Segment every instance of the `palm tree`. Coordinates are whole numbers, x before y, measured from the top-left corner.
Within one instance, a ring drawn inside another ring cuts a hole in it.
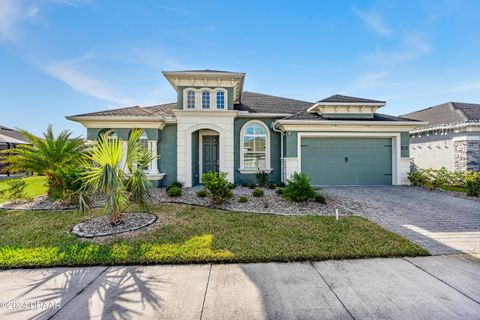
[[[123,149],[120,141],[115,137],[102,135],[99,140],[95,142],[87,152],[83,165],[85,171],[83,180],[84,184],[84,192],[101,193],[107,196],[104,209],[105,214],[110,218],[112,224],[116,224],[121,221],[124,211],[130,202],[138,204],[143,211],[148,211],[148,203],[150,198],[150,194],[147,188],[151,185],[144,171],[144,170],[154,158],[150,151],[145,149],[139,141],[143,131],[139,129],[133,129],[130,134],[128,141],[126,150]],[[80,196],[80,210],[89,210],[88,201],[84,201],[86,197]]]
[[[21,145],[14,149],[5,150],[3,153],[5,155],[2,161],[6,166],[4,170],[15,172],[30,171],[46,177],[50,195],[52,190],[62,184],[61,177],[61,170],[68,166],[74,166],[80,163],[85,146],[84,141],[80,137],[72,138],[72,132],[68,130],[64,130],[57,136],[54,135],[53,128],[50,123],[47,130],[43,135],[42,139],[25,130],[19,130],[33,144],[29,145]]]

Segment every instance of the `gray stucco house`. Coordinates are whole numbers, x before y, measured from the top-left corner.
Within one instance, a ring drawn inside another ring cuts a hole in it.
[[[160,185],[168,185],[176,180],[189,187],[199,184],[202,173],[213,170],[227,172],[229,181],[236,183],[252,183],[259,171],[269,172],[271,182],[285,181],[294,172],[303,172],[311,176],[313,185],[383,185],[408,183],[407,174],[410,169],[409,146],[409,131],[418,126],[418,121],[376,113],[386,103],[382,101],[337,95],[315,102],[304,101],[243,91],[245,73],[208,70],[162,72],[178,95],[175,102],[147,107],[136,106],[77,115],[66,117],[71,120],[81,123],[87,128],[87,139],[94,140],[104,133],[118,136],[122,140],[127,139],[131,128],[145,128],[143,142],[157,157],[148,168],[148,176]]]
[[[480,171],[480,104],[463,103],[455,102],[448,102],[436,106],[414,112],[404,115],[406,117],[429,122],[427,126],[420,126],[413,130],[410,135],[410,153],[416,166],[420,168],[430,168],[437,169],[444,167],[450,170],[461,171],[471,170],[476,171]]]

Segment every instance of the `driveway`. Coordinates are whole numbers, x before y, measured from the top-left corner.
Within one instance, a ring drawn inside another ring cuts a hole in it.
[[[480,261],[468,255],[450,255],[429,257],[372,259],[294,263],[231,264],[221,265],[177,265],[149,266],[66,268],[0,271],[0,319],[249,319],[468,319],[478,319],[480,314]]]
[[[338,203],[341,211],[350,210],[371,220],[394,232],[403,236],[421,245],[435,255],[442,254],[463,253],[480,254],[480,202],[472,200],[454,197],[445,193],[439,193],[406,186],[384,186],[382,187],[326,187],[323,191],[333,196]]]

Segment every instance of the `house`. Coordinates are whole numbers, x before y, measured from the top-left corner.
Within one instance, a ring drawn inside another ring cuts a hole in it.
[[[315,102],[304,101],[244,91],[245,73],[205,70],[162,72],[177,93],[177,102],[147,107],[136,106],[77,115],[66,118],[83,124],[87,129],[87,139],[94,140],[102,134],[113,135],[125,140],[132,128],[145,128],[142,142],[159,158],[151,162],[148,171],[149,178],[164,186],[178,180],[188,186],[199,185],[202,173],[212,170],[226,172],[228,180],[237,184],[254,182],[257,173],[263,171],[268,173],[272,182],[285,181],[295,171],[306,173],[310,176],[314,185],[384,185],[408,183],[407,174],[410,168],[409,147],[409,131],[418,126],[418,121],[376,113],[386,102],[381,101],[337,95]]]
[[[410,153],[416,166],[420,168],[432,168],[436,169],[444,167],[450,170],[461,171],[471,170],[480,171],[480,104],[452,102],[449,102],[407,114],[403,116],[410,118],[424,121],[428,121],[428,126],[420,126],[413,130],[410,135]]]
[[[19,145],[30,144],[31,144],[28,139],[19,132],[13,129],[0,125],[0,151],[15,148]],[[2,168],[3,166],[0,158],[0,173],[2,173]],[[9,174],[8,171],[7,174]]]

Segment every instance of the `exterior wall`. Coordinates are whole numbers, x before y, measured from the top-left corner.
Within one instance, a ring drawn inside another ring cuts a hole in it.
[[[272,170],[269,175],[271,182],[276,183],[281,181],[281,134],[272,130],[272,123],[277,119],[271,118],[266,119],[238,118],[234,120],[234,165],[235,169],[234,176],[234,181],[236,184],[249,183],[256,183],[256,173],[243,173],[239,172],[240,164],[240,154],[242,146],[240,132],[244,124],[252,120],[260,121],[266,124],[269,129],[270,135],[270,167]]]
[[[212,89],[219,88],[225,89],[227,92],[226,110],[233,110],[234,103],[233,102],[233,88],[229,87],[219,87],[197,86],[179,86],[177,92],[177,108],[181,110],[183,110],[184,102],[184,90],[188,88],[197,88],[195,89],[204,88],[208,88]]]
[[[158,155],[159,153],[158,164],[159,170],[161,173],[165,173],[165,177],[161,181],[161,186],[167,186],[176,181],[177,179],[176,175],[177,171],[177,125],[167,125],[160,133],[160,140],[158,143]]]
[[[451,132],[441,135],[426,135],[410,137],[410,153],[413,160],[413,165],[419,168],[426,169],[430,168],[437,169],[444,167],[449,170],[461,171],[470,170],[480,171],[479,162],[480,164],[480,137],[477,132],[462,132],[456,133]]]

